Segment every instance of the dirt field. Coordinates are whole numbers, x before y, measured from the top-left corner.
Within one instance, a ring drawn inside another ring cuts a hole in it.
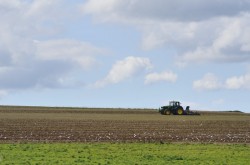
[[[146,110],[132,109],[109,109],[67,108],[30,107],[14,107],[0,106],[0,143],[27,142],[160,142],[164,143],[169,142],[196,142],[219,143],[250,143],[250,115],[248,114],[229,112],[204,112],[199,116],[170,116],[160,115],[156,110],[144,109]]]

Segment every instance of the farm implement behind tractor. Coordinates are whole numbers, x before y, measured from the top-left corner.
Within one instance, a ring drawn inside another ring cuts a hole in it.
[[[183,107],[179,104],[181,103],[177,101],[170,101],[168,106],[161,106],[163,107],[159,108],[159,112],[163,115],[201,115],[197,112],[190,111],[190,107],[188,105],[184,111]]]

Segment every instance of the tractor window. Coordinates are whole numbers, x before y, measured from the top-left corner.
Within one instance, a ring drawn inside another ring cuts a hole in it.
[[[171,104],[168,105],[173,106],[180,106],[180,102],[173,102],[175,101],[169,103]]]

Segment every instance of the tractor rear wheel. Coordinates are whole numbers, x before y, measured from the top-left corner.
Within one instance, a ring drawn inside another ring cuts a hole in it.
[[[165,110],[165,115],[170,115],[171,114],[170,110]]]
[[[177,114],[179,115],[183,115],[184,113],[183,108],[182,110],[181,108],[177,110]]]

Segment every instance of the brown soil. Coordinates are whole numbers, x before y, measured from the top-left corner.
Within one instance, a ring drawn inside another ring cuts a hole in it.
[[[170,116],[160,115],[156,110],[135,110],[107,109],[67,110],[57,110],[53,109],[39,110],[35,108],[27,110],[23,109],[19,109],[15,108],[0,108],[0,143],[27,142],[165,142],[194,142],[217,143],[250,143],[250,116],[242,114],[228,114],[228,113],[216,115],[216,113],[207,115],[195,116]]]

